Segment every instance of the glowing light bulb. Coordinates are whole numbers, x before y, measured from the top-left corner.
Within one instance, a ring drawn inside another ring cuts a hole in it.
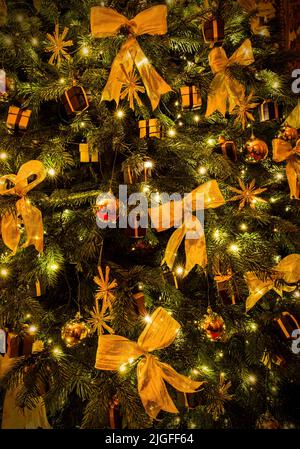
[[[184,268],[182,266],[178,266],[175,271],[178,276],[181,276],[184,272]]]
[[[172,128],[168,130],[168,135],[169,137],[173,137],[177,134],[176,133],[175,129]]]
[[[249,228],[248,227],[245,223],[241,223],[240,225],[240,229],[243,231],[245,231]]]
[[[47,340],[48,344],[50,344],[54,341],[50,338]]]
[[[143,190],[144,193],[149,193],[150,189],[149,186],[144,186],[142,190]]]
[[[177,116],[178,119],[182,117],[181,113],[180,115],[179,113]]]
[[[276,179],[278,180],[282,180],[284,177],[285,176],[281,173],[277,173],[276,175]]]
[[[0,155],[0,159],[3,160],[7,159],[7,153],[3,152],[1,152]]]
[[[193,369],[192,372],[192,374],[197,375],[200,373],[198,369]]]
[[[119,367],[119,371],[122,373],[126,372],[127,368],[125,364],[123,364]]]
[[[216,141],[215,143],[215,139],[211,138],[210,137],[207,141],[208,145],[212,146],[215,145]]]
[[[249,375],[248,378],[248,382],[252,384],[255,384],[257,379],[256,380],[256,376],[252,375]]]
[[[29,313],[27,314],[26,314],[25,318],[27,319],[31,318],[31,314]]]
[[[298,290],[295,291],[293,296],[296,298],[300,298],[300,291]]]
[[[203,175],[207,173],[207,168],[203,166],[199,167],[199,172],[202,176]]]
[[[0,275],[3,277],[9,276],[8,275],[8,270],[6,268],[2,268],[0,271]]]
[[[54,177],[56,174],[56,172],[54,168],[50,168],[48,171],[49,176]]]
[[[83,128],[85,127],[85,122],[83,121],[80,122],[80,127]]]
[[[220,232],[217,228],[214,232],[214,234],[213,234],[215,239],[218,239],[220,236]]]
[[[150,161],[145,161],[144,164],[144,168],[152,168],[153,166],[153,162],[149,160]]]
[[[276,202],[276,198],[272,197],[271,196],[270,201],[271,203],[275,203]]]
[[[31,40],[31,42],[33,46],[37,46],[39,44],[39,40],[35,37],[34,36]]]
[[[65,84],[65,79],[64,78],[60,78],[59,81],[60,84]]]
[[[146,323],[151,323],[152,321],[152,319],[150,315],[145,315],[143,319]]]
[[[272,85],[273,88],[276,89],[279,87],[279,82],[278,81],[274,81]]]
[[[175,101],[174,105],[175,103],[175,106],[179,106],[179,101]]]
[[[37,327],[35,325],[31,325],[28,329],[28,332],[31,334],[35,334],[37,331]]]
[[[83,56],[87,56],[89,53],[89,48],[85,46],[84,45],[81,49],[81,53]]]
[[[255,332],[258,328],[257,324],[255,323],[251,323],[250,325],[250,329]]]
[[[51,271],[55,271],[58,270],[59,267],[57,263],[52,263],[49,267]]]
[[[183,122],[181,121],[179,121],[178,124],[178,126],[181,126],[179,127],[183,126]]]
[[[200,116],[197,114],[195,114],[193,118],[196,123],[198,123],[200,120]]]
[[[58,356],[62,354],[62,351],[60,347],[57,346],[52,349],[52,353],[56,356]]]
[[[234,252],[238,252],[239,250],[239,248],[237,244],[232,244],[232,246],[231,244],[229,248],[230,250],[230,251]]]
[[[122,119],[124,116],[124,111],[120,109],[119,108],[116,112],[116,116],[120,119]]]
[[[134,362],[134,358],[129,358],[128,362],[131,364]]]

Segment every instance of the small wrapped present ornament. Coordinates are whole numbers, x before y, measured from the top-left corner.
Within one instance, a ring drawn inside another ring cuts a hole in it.
[[[271,120],[276,119],[276,120],[281,118],[282,116],[282,107],[277,103],[270,100],[265,100],[259,107],[259,116],[260,122],[268,121]]]
[[[99,154],[97,151],[92,153],[90,153],[89,148],[89,144],[86,142],[81,142],[79,145],[80,158],[80,162],[83,163],[92,163],[99,162]]]
[[[33,335],[27,334],[22,335],[18,335],[14,333],[9,331],[7,334],[7,356],[10,358],[23,356],[27,357],[32,354],[32,350],[34,341]]]
[[[219,18],[210,18],[210,19],[204,22],[202,26],[202,31],[204,39],[205,42],[208,43],[212,44],[217,43],[222,43],[224,39],[225,35],[224,23],[223,19]]]
[[[150,119],[148,120],[140,120],[139,122],[140,138],[150,138],[154,137],[158,138],[162,138],[163,136],[161,125],[158,119]]]
[[[214,279],[215,279],[217,285],[217,289],[222,302],[225,305],[233,305],[237,303],[238,301],[238,297],[235,285],[233,279],[233,275],[231,270],[227,270],[227,274],[223,275],[220,273],[215,273]]]
[[[18,129],[23,130],[27,129],[29,121],[30,116],[32,111],[29,109],[21,109],[18,107],[14,106],[10,106],[9,109],[6,124],[9,129]]]
[[[76,85],[76,81],[73,81],[73,86],[67,90],[64,94],[62,98],[62,102],[65,108],[68,115],[78,114],[84,111],[89,107],[89,103],[87,95],[83,87]]]
[[[199,89],[195,86],[184,86],[180,88],[180,92],[182,101],[181,100],[182,109],[185,110],[199,110],[202,104],[202,101]]]
[[[280,318],[276,320],[277,325],[280,331],[280,335],[284,337],[284,339],[290,340],[293,338],[292,335],[293,331],[297,329],[300,329],[300,320],[298,321],[296,317],[287,311],[286,311],[284,312],[283,312]]]
[[[231,161],[236,162],[237,162],[238,159],[237,154],[237,147],[236,143],[230,140],[226,140],[224,136],[220,136],[218,140],[220,144],[223,155],[227,156]]]

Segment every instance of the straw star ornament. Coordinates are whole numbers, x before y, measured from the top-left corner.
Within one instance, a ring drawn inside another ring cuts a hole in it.
[[[97,331],[99,335],[104,334],[105,329],[108,333],[112,334],[115,332],[114,331],[110,325],[107,323],[110,323],[112,319],[112,316],[104,310],[99,311],[99,308],[97,303],[96,302],[96,306],[94,306],[92,311],[90,312],[91,318],[88,319],[88,323],[92,326],[91,327],[93,333]]]
[[[58,22],[55,26],[55,30],[53,35],[47,33],[47,38],[51,44],[45,48],[47,52],[53,52],[48,62],[53,65],[61,63],[63,59],[70,59],[71,57],[65,48],[73,46],[73,41],[71,40],[64,41],[68,33],[69,29],[66,26],[61,34],[59,32],[59,25]]]
[[[246,186],[242,180],[238,179],[239,184],[241,189],[238,189],[233,187],[229,187],[229,189],[238,194],[228,200],[231,201],[240,201],[239,210],[243,209],[248,203],[252,209],[255,209],[255,203],[259,202],[266,203],[267,201],[257,196],[267,190],[266,188],[255,188],[255,179],[252,180],[251,183]]]
[[[251,92],[248,97],[244,96],[243,96],[241,100],[239,100],[237,105],[232,113],[232,114],[236,116],[235,123],[235,125],[241,125],[243,129],[245,129],[248,123],[248,121],[253,121],[255,120],[253,115],[252,110],[258,106],[258,103],[255,103],[256,96],[255,98],[253,92]]]
[[[127,97],[131,109],[134,110],[134,99],[140,107],[142,103],[139,97],[138,92],[143,93],[145,92],[145,88],[138,83],[138,78],[136,73],[132,69],[128,74],[126,71],[123,65],[121,67],[124,73],[123,89],[120,96],[120,99],[124,99]]]
[[[98,267],[99,276],[94,276],[94,281],[99,287],[96,294],[95,299],[96,301],[103,300],[103,308],[105,311],[107,307],[112,308],[112,304],[115,299],[115,294],[114,296],[113,291],[117,286],[117,281],[114,279],[111,283],[109,279],[110,269],[107,265],[105,271],[105,277],[101,268],[102,267]]]

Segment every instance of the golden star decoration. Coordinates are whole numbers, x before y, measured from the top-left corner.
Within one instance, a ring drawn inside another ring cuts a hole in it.
[[[242,180],[238,179],[239,184],[241,189],[238,189],[233,187],[229,187],[230,190],[238,194],[228,200],[230,201],[240,201],[239,209],[241,210],[245,205],[249,204],[252,209],[255,209],[255,203],[259,202],[266,203],[267,201],[257,196],[267,190],[266,188],[255,188],[255,179],[252,180],[251,183],[246,186]]]
[[[214,420],[218,420],[220,416],[224,414],[225,410],[225,402],[232,400],[233,396],[227,392],[231,386],[231,381],[226,382],[223,374],[221,372],[218,386],[210,396],[210,403],[208,406],[208,411],[212,416]]]
[[[122,81],[123,83],[123,90],[120,96],[120,99],[124,99],[124,98],[128,97],[129,104],[131,109],[134,110],[134,101],[135,99],[137,103],[140,107],[142,103],[138,95],[139,92],[144,93],[145,91],[144,87],[139,84],[138,82],[138,78],[136,74],[133,70],[128,73],[125,70],[123,65],[122,64],[122,69],[124,73],[124,78],[126,79]]]
[[[117,286],[117,282],[115,279],[110,282],[109,279],[110,269],[107,265],[105,271],[105,277],[102,270],[99,266],[98,268],[99,276],[94,276],[94,281],[99,287],[95,297],[96,301],[103,300],[103,305],[102,309],[106,310],[107,307],[112,308],[112,304],[115,298],[113,291]]]
[[[259,104],[254,102],[256,98],[253,92],[251,92],[248,97],[244,96],[240,101],[239,99],[239,104],[237,105],[232,113],[232,114],[236,116],[235,122],[235,126],[241,124],[243,128],[244,129],[245,129],[248,123],[248,121],[253,121],[255,120],[251,110],[257,107],[258,105]]]
[[[73,45],[73,40],[64,41],[70,28],[65,27],[61,35],[59,33],[59,24],[55,24],[55,30],[53,35],[47,33],[47,38],[51,44],[46,47],[46,51],[53,53],[48,62],[53,65],[57,63],[59,65],[63,59],[70,59],[71,57],[66,50],[66,47],[69,47]]]
[[[112,315],[103,310],[103,306],[101,311],[100,312],[97,304],[96,306],[94,306],[92,311],[90,312],[91,318],[86,321],[91,325],[91,329],[93,333],[97,331],[99,335],[103,334],[105,329],[108,333],[113,334],[114,330],[110,327],[108,323],[110,323],[112,319]]]

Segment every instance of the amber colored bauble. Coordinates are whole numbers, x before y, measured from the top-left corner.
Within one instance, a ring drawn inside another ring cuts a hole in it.
[[[225,323],[222,317],[216,313],[212,311],[211,307],[208,307],[207,312],[201,324],[202,329],[204,329],[208,338],[214,341],[219,340],[224,336],[225,327]]]
[[[88,324],[81,319],[80,315],[77,314],[75,318],[64,325],[61,332],[62,339],[63,339],[67,347],[71,347],[77,344],[84,339],[89,335],[90,331]]]
[[[289,126],[285,126],[285,127],[282,134],[284,139],[289,140],[297,140],[299,135],[298,132],[298,130]]]
[[[246,156],[246,161],[250,163],[257,163],[261,161],[266,159],[268,155],[268,147],[266,143],[262,140],[255,137],[252,137],[246,144],[247,155]]]
[[[256,423],[256,428],[259,429],[271,429],[269,430],[279,429],[281,428],[280,423],[269,413],[271,412],[267,412],[262,415],[259,418]]]

